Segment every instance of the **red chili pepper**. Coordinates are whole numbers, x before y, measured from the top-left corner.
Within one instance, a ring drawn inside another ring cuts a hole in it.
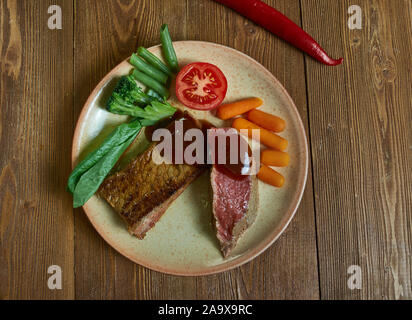
[[[311,56],[317,60],[329,66],[335,66],[341,64],[343,57],[337,60],[330,58],[320,45],[315,40],[296,24],[280,12],[261,1],[257,0],[214,0],[229,7],[263,27]]]

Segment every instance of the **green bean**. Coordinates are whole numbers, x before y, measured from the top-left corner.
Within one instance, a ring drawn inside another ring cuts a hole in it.
[[[154,79],[141,72],[136,69],[135,69],[132,74],[135,78],[135,79],[139,81],[143,84],[159,93],[160,95],[165,97],[167,99],[170,95],[169,90],[157,81]]]
[[[167,24],[163,24],[161,27],[160,31],[160,35],[162,46],[162,50],[165,58],[169,66],[171,67],[172,71],[177,72],[178,70],[178,62],[175,51],[173,46],[172,41]]]
[[[140,57],[133,53],[130,60],[130,63],[142,72],[156,80],[165,85],[167,85],[168,80],[168,76],[164,73],[151,65],[147,63]]]
[[[164,102],[165,101],[164,97],[163,97],[158,93],[154,90],[150,88],[148,89],[150,90],[147,90],[146,94],[150,97],[155,99],[160,102]]]
[[[143,47],[139,47],[138,50],[138,55],[142,57],[144,59],[150,64],[154,67],[161,71],[170,76],[174,76],[171,70],[157,57],[153,54]]]

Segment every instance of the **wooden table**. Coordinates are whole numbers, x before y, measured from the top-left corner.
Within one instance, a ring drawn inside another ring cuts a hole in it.
[[[408,0],[300,0],[266,0],[306,29],[334,57],[344,56],[345,61],[340,67],[325,67],[229,9],[210,0],[170,0],[102,1],[42,0],[32,1],[0,0],[0,208],[0,298],[15,299],[303,299],[412,299],[412,247],[412,2]],[[310,145],[311,164],[305,194],[295,218],[280,239],[260,256],[244,266],[221,274],[204,277],[175,277],[151,271],[129,261],[105,243],[90,224],[82,210],[73,210],[71,197],[64,188],[71,169],[70,156],[74,126],[84,103],[94,87],[104,75],[140,46],[157,45],[159,26],[167,21],[175,40],[202,40],[224,44],[246,53],[267,67],[286,88],[294,100],[306,127]],[[47,285],[49,265],[60,265],[64,281],[61,290],[50,290]],[[357,3],[363,11],[362,30],[348,29],[348,7]],[[49,30],[47,23],[51,4],[61,5],[63,19],[61,30]],[[362,289],[348,289],[348,267],[358,265],[362,273]]]

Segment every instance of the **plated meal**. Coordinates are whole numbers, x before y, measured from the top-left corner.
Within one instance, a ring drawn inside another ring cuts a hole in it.
[[[291,220],[302,196],[307,172],[307,145],[303,127],[295,106],[286,92],[269,72],[252,59],[232,49],[208,43],[172,42],[167,25],[162,25],[160,32],[161,46],[148,49],[141,47],[132,56],[109,73],[91,94],[81,115],[76,129],[73,148],[74,169],[68,180],[68,189],[73,195],[73,207],[83,207],[91,222],[103,237],[120,252],[134,261],[155,270],[180,275],[194,275],[215,273],[232,268],[248,261],[268,247],[280,234]]]

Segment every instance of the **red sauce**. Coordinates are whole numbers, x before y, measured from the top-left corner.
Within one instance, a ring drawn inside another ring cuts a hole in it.
[[[202,130],[204,139],[204,157],[200,163],[195,163],[195,165],[204,165],[210,164],[213,157],[213,163],[217,164],[217,167],[230,173],[232,177],[240,179],[250,171],[250,163],[248,163],[251,154],[251,150],[246,140],[232,128],[215,128],[212,124],[205,120],[199,120],[195,119],[186,112],[177,111],[172,119],[174,121],[165,128],[171,133],[172,143],[167,152],[172,155],[171,162],[177,164],[186,163],[184,156],[184,150],[195,141],[196,137],[191,141],[184,141],[184,135],[190,129],[196,128]],[[158,125],[146,128],[146,135],[149,140],[152,140],[153,131],[158,128],[162,127],[162,125]],[[237,149],[237,155],[231,154],[232,147]],[[225,134],[225,140],[222,144],[222,138],[217,138]],[[224,162],[218,160],[221,154],[220,160],[222,160],[222,153],[224,153]],[[210,144],[214,138],[214,146]],[[164,156],[164,152],[160,155]]]
[[[222,170],[222,167],[232,174],[233,177],[241,178],[242,176],[247,175],[251,168],[251,150],[246,140],[232,128],[216,128],[209,130],[209,147],[215,150],[210,150],[212,157],[214,157],[214,162],[218,170]],[[217,139],[220,137],[225,136],[225,140],[222,146],[222,140]],[[219,159],[219,158],[224,152],[224,159]],[[236,150],[236,155],[233,151],[231,155],[231,150]],[[212,139],[214,139],[214,149],[213,144]]]

